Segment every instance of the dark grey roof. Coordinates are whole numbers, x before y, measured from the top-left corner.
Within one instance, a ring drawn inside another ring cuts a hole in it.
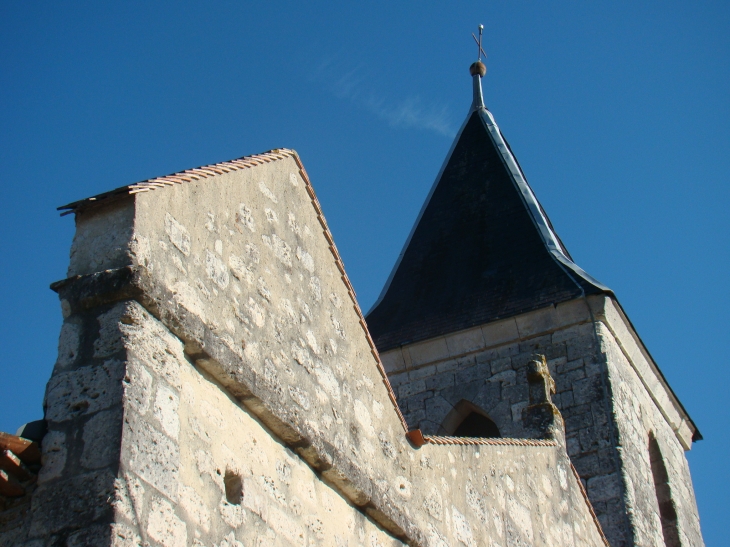
[[[466,120],[459,132],[399,258],[378,300],[367,316],[367,324],[379,351],[453,332],[590,294],[611,293],[609,289],[591,277],[574,263],[535,196],[492,115],[483,105],[479,75],[474,77],[474,101]]]

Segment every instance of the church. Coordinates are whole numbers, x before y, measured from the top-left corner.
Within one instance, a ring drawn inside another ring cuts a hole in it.
[[[59,296],[63,317],[58,356],[46,390],[43,422],[0,437],[0,546],[228,547],[281,546],[369,547],[406,545],[435,547],[600,546],[704,546],[686,452],[702,437],[611,290],[579,267],[559,238],[481,94],[486,68],[479,60],[471,65],[472,104],[377,303],[366,314],[362,312],[302,161],[294,150],[280,149],[139,182],[61,207],[77,222],[67,277],[50,286]]]

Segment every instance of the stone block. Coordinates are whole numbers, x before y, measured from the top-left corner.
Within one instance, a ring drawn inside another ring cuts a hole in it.
[[[580,477],[586,479],[602,474],[599,463],[599,458],[597,453],[593,452],[574,457],[571,460]]]
[[[173,507],[167,500],[155,496],[150,503],[149,515],[147,517],[147,532],[150,538],[158,542],[162,545],[172,547],[187,545],[187,531],[185,523],[177,516]]]
[[[55,370],[58,371],[71,367],[75,362],[79,354],[80,339],[82,327],[75,318],[65,320],[62,326],[58,343],[58,357],[55,366]]]
[[[457,371],[455,375],[455,382],[457,385],[472,382],[478,380],[486,380],[483,370],[481,370],[476,366],[472,366],[462,370]]]
[[[454,408],[446,399],[436,394],[435,396],[425,401],[425,408],[427,419],[432,421],[440,425],[449,412]]]
[[[591,405],[587,404],[581,405],[574,405],[570,407],[565,408],[563,412],[564,416],[569,416],[567,417],[586,414],[591,414]]]
[[[577,369],[564,376],[569,376],[569,381],[571,381],[574,398],[576,404],[587,404],[596,401],[601,400],[603,397],[601,381],[600,377],[580,378],[585,375],[582,369]]]
[[[499,347],[496,347],[477,353],[475,357],[476,362],[480,364],[484,363],[488,363],[494,360],[499,358],[504,357],[499,354]],[[509,358],[509,356],[506,357]]]
[[[547,364],[551,374],[553,377],[561,372],[563,368],[567,361],[568,358],[561,356],[550,359],[547,359]]]
[[[563,343],[567,342],[570,343],[575,338],[586,336],[593,336],[594,327],[592,323],[585,323],[583,324],[574,325],[567,328],[562,328],[552,333],[552,340],[553,344]]]
[[[413,412],[408,412],[404,413],[404,417],[408,425],[412,428],[418,428],[421,421],[426,420],[427,416],[425,409],[419,409]]]
[[[690,451],[692,444],[692,439],[693,433],[686,421],[683,419],[680,425],[675,432],[682,446],[685,451]]]
[[[578,435],[580,442],[582,452],[590,452],[599,449],[601,446],[598,428],[594,426],[591,426],[578,430]],[[607,439],[603,440],[607,442]]]
[[[67,273],[68,277],[89,274],[109,269],[118,268],[131,263],[130,246],[133,230],[134,207],[132,199],[124,199],[95,209],[86,214],[77,222],[75,234],[70,253],[70,263]]]
[[[146,414],[150,406],[150,399],[153,393],[152,385],[153,379],[144,364],[134,357],[127,361],[127,372],[124,381],[124,400],[125,410],[140,415]]]
[[[575,338],[567,345],[568,352],[567,353],[567,357],[569,361],[586,357],[593,356],[597,351],[595,338],[591,335],[587,335]]]
[[[507,370],[494,375],[487,379],[487,382],[492,383],[498,382],[505,386],[516,385],[517,374],[515,370]]]
[[[566,436],[566,446],[568,454],[571,458],[577,455],[581,452],[580,442],[578,437],[574,435],[575,436]]]
[[[593,418],[591,412],[585,412],[581,413],[573,414],[566,415],[564,412],[563,416],[565,423],[566,429],[572,431],[582,429],[593,425]]]
[[[539,353],[543,354],[547,348],[549,348],[552,344],[550,334],[536,337],[520,343],[518,347],[520,353]]]
[[[403,352],[401,348],[396,348],[396,349],[380,354],[381,361],[386,372],[389,373],[404,370],[406,367],[405,361],[403,356]]]
[[[143,544],[141,539],[135,530],[124,524],[120,523],[116,523],[111,526],[111,547],[138,547]]]
[[[425,391],[410,396],[407,398],[403,399],[405,406],[409,412],[425,408],[425,401],[433,397],[434,393],[433,391]]]
[[[470,401],[474,401],[477,395],[483,387],[486,387],[484,381],[479,380],[465,384],[458,384],[453,387],[443,389],[440,393],[441,396],[454,406],[463,399]],[[496,391],[498,394],[499,390],[499,383],[495,383]]]
[[[610,447],[602,448],[597,451],[598,459],[598,473],[607,475],[616,471],[616,466],[615,451]]]
[[[585,372],[581,369],[576,369],[571,371],[558,375],[556,379],[556,392],[562,392],[571,389],[573,390],[576,404],[581,404],[589,402],[591,401],[579,398],[591,395],[586,391],[587,387],[594,379],[590,379],[586,384],[585,377]]]
[[[573,325],[580,323],[584,323],[591,320],[591,315],[588,306],[583,298],[568,301],[557,304],[556,309],[558,324],[562,327]]]
[[[566,409],[573,406],[574,402],[573,393],[571,388],[560,393],[560,404],[558,405],[562,413]]]
[[[458,360],[454,359],[438,363],[436,366],[438,372],[440,373],[454,371],[460,369],[460,364]]]
[[[444,434],[440,429],[440,423],[434,422],[428,419],[419,421],[419,427],[424,435],[440,435]]]
[[[504,357],[496,359],[489,362],[491,374],[496,374],[508,370],[512,368],[512,361],[510,357]]]
[[[123,449],[128,452],[121,457],[128,458],[129,468],[134,470],[137,475],[173,501],[177,501],[180,458],[179,447],[175,442],[143,420],[139,419],[127,421],[123,439]]]
[[[402,384],[409,382],[408,372],[401,372],[403,373],[388,374],[388,378],[391,386],[395,389]]]
[[[451,357],[457,357],[464,354],[480,350],[485,347],[485,343],[481,328],[477,327],[472,329],[459,332],[446,337],[446,343]]]
[[[594,376],[602,373],[603,366],[601,363],[594,360],[584,359],[584,368],[587,376]]]
[[[521,424],[522,422],[522,417],[523,411],[527,406],[527,401],[521,401],[523,402],[516,403],[511,406],[512,421]]]
[[[567,346],[564,344],[553,344],[551,343],[543,347],[543,349],[537,352],[543,354],[547,360],[554,360],[560,358],[567,358]]]
[[[522,369],[525,367],[534,359],[535,353],[531,351],[516,354],[511,357],[512,368],[516,370]]]
[[[412,367],[413,365],[410,353],[408,352],[406,348],[402,347],[401,351],[405,365],[405,368],[408,369]]]
[[[499,428],[501,433],[503,434],[506,427],[512,427],[512,418],[511,405],[506,401],[486,400],[479,397],[475,402],[488,413],[491,419],[496,423]]]
[[[519,343],[513,343],[496,348],[496,353],[493,358],[513,357],[519,354]]]
[[[492,347],[515,341],[519,339],[519,334],[514,317],[500,321],[498,321],[481,326],[484,343],[486,347]]]
[[[532,337],[553,331],[560,326],[557,315],[556,310],[552,305],[551,306],[517,316],[515,319],[520,339],[525,340]]]
[[[601,401],[596,401],[590,405],[590,412],[593,417],[593,421],[595,425],[607,425],[609,422],[609,417],[608,412],[604,404],[601,403]]]
[[[588,493],[591,500],[602,501],[606,501],[620,498],[622,490],[620,476],[615,473],[607,475],[599,476],[588,479],[587,484]]]
[[[578,358],[568,362],[566,358],[565,362],[558,369],[561,373],[565,373],[580,368],[584,366],[584,358]]]
[[[74,476],[66,480],[44,484],[38,487],[33,496],[33,509],[30,537],[45,537],[66,529],[72,530],[88,526],[96,521],[111,518],[112,510],[111,502],[114,492],[114,475],[106,471]]]
[[[455,374],[449,372],[445,373],[441,373],[426,379],[425,381],[427,390],[433,390],[437,392],[441,390],[455,385]]]
[[[513,403],[523,401],[527,401],[529,396],[529,386],[525,383],[517,383],[513,385],[504,384],[502,385],[501,396],[506,402]]]
[[[413,369],[408,372],[408,377],[411,382],[423,379],[429,377],[433,376],[437,371],[436,365],[428,365]]]
[[[47,432],[42,441],[42,466],[38,478],[38,483],[42,484],[48,481],[61,477],[66,463],[68,449],[66,441],[66,434],[62,431],[56,431],[52,430]]]
[[[88,366],[53,376],[47,385],[46,402],[46,419],[52,422],[62,422],[73,419],[99,411],[121,402],[122,396],[122,381],[125,372],[124,363],[116,360],[110,360],[99,366]]]
[[[432,363],[436,361],[444,360],[449,358],[449,351],[445,338],[437,338],[405,347],[402,349],[410,354],[411,366],[415,367],[426,364]]]
[[[421,380],[411,381],[401,384],[398,388],[398,392],[399,398],[406,399],[414,394],[419,393],[426,391],[425,380]]]
[[[88,469],[98,469],[112,465],[119,461],[122,431],[122,416],[121,405],[111,410],[102,411],[94,415],[84,424],[83,433],[83,449],[80,460],[81,465]]]

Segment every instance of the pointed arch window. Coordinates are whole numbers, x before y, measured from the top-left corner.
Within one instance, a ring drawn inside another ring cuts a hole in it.
[[[668,474],[659,445],[653,433],[649,434],[649,450],[650,462],[654,485],[658,504],[663,536],[666,547],[681,547],[677,524],[677,514],[675,504],[671,496],[671,493]]]
[[[461,400],[449,413],[444,420],[438,433],[445,435],[463,437],[468,437],[493,438],[501,436],[497,425],[488,415],[485,411],[467,400]]]

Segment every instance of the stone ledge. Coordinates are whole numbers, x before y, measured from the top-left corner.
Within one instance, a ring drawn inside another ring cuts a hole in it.
[[[592,316],[584,299],[577,299],[540,309],[514,317],[479,326],[448,335],[396,348],[380,354],[386,372],[390,373],[419,368],[432,364],[461,357],[511,343],[522,342],[575,325],[590,322]]]

